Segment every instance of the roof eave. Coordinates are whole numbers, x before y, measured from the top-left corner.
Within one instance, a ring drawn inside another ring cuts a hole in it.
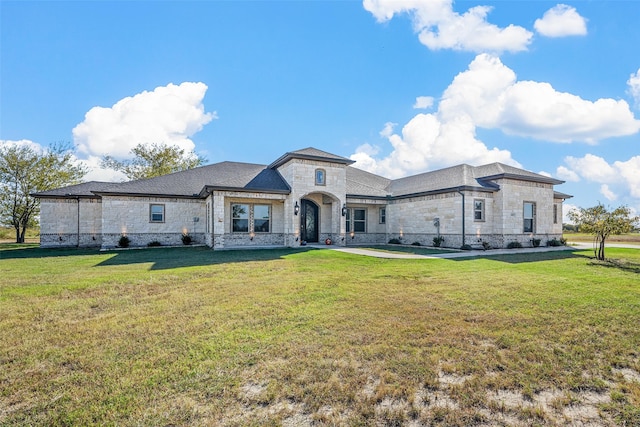
[[[498,174],[489,176],[485,176],[477,178],[479,180],[491,180],[504,178],[521,180],[525,181],[534,182],[539,182],[557,185],[563,184],[566,181],[559,180],[554,178],[541,176],[537,177],[532,177],[528,176],[509,173],[502,173]]]
[[[298,159],[319,161],[349,165],[356,162],[348,159],[331,158],[320,156],[316,156],[312,155],[287,152],[282,156],[269,165],[268,168],[275,169],[283,165],[289,161],[294,159]]]

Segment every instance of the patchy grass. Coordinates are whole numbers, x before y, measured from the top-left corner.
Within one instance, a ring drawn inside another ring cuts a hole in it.
[[[0,425],[406,425],[640,425],[640,250],[608,249],[615,263],[593,262],[588,251],[517,254],[458,260],[392,260],[355,256],[328,250],[269,250],[216,252],[203,248],[165,248],[112,252],[70,249],[44,250],[31,246],[0,245]]]

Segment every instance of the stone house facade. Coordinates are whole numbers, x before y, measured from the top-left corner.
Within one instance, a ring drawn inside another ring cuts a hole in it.
[[[459,247],[465,244],[504,247],[513,240],[529,246],[534,238],[543,242],[562,237],[562,202],[571,196],[553,190],[562,181],[498,163],[481,166],[462,165],[392,180],[354,168],[351,160],[313,148],[286,153],[270,165],[223,162],[149,179],[118,183],[90,182],[35,194],[41,201],[41,247],[67,246],[115,248],[122,235],[129,237],[131,246],[145,246],[152,242],[168,245],[181,245],[183,235],[189,235],[193,242],[219,249],[243,247],[293,247],[313,243],[342,245],[383,244],[394,238],[408,244],[432,245],[434,237],[441,237],[443,247]]]

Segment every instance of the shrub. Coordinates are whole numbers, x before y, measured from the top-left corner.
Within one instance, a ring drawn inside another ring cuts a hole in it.
[[[390,239],[388,243],[391,244],[401,244],[401,241],[400,240],[396,238],[391,238],[393,239]]]
[[[421,243],[417,241],[414,242],[410,245],[417,246],[421,246]]]
[[[148,247],[155,247],[162,246],[161,242],[157,241],[152,241],[147,244]]]
[[[192,237],[188,234],[182,234],[181,239],[183,244],[186,245],[190,245],[192,242]]]
[[[118,242],[118,246],[122,248],[126,248],[129,247],[130,243],[130,239],[125,235],[122,235],[119,240]]]
[[[444,241],[445,240],[444,237],[440,236],[438,236],[433,238],[433,246],[436,247],[440,247],[441,245]]]
[[[467,244],[463,244],[465,245],[462,245],[460,249],[463,250],[471,250],[473,249],[471,245]]]
[[[531,241],[533,247],[539,247],[541,242],[541,239],[537,238],[532,238]]]
[[[488,250],[491,249],[491,246],[489,242],[483,241],[482,242],[481,241],[482,245],[482,246],[484,250]]]
[[[552,246],[556,247],[558,246],[562,246],[566,245],[566,239],[562,238],[560,239],[554,238],[552,239],[547,241],[547,246]]]
[[[522,244],[520,242],[516,241],[511,241],[507,246],[508,249],[511,249],[522,248]]]

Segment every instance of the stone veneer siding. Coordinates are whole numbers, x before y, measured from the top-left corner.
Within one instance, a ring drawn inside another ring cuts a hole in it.
[[[121,235],[125,235],[131,239],[131,246],[145,246],[150,242],[157,240],[163,244],[172,245],[182,244],[181,237],[184,233],[191,235],[195,243],[204,243],[205,213],[206,209],[204,200],[169,197],[153,197],[111,196],[103,196],[102,207],[103,205],[102,223],[103,237],[102,248],[116,248]],[[165,206],[164,222],[150,222],[150,204],[161,204]],[[194,217],[199,218],[198,222],[193,221]]]
[[[40,247],[99,247],[102,243],[102,204],[100,198],[42,198],[41,202]]]

